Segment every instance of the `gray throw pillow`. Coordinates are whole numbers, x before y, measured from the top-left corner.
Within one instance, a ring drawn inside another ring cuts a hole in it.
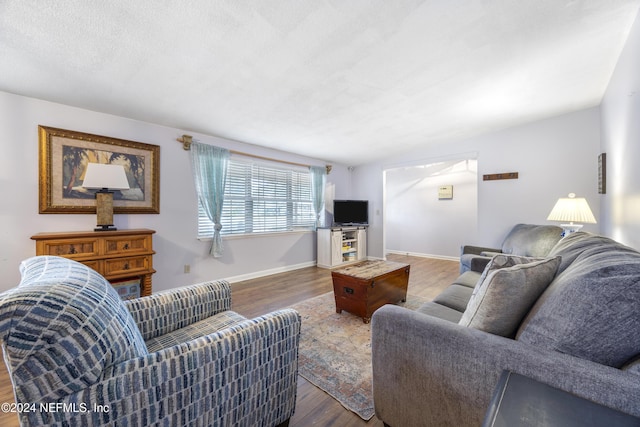
[[[508,255],[496,255],[490,262],[485,269],[464,312],[459,324],[493,334],[508,337],[513,337],[523,319],[535,302],[552,281],[561,261],[561,257],[547,258],[533,258]]]

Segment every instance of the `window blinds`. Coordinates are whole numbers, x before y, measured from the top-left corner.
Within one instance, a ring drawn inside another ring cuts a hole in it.
[[[223,235],[291,231],[297,229],[313,229],[315,222],[315,216],[313,211],[311,191],[311,178],[308,169],[265,163],[261,163],[242,158],[231,158],[228,166],[221,222]],[[198,216],[198,237],[210,237],[213,227],[199,203]]]

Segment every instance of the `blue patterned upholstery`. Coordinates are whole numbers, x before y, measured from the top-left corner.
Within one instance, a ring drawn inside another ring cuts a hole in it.
[[[200,321],[195,322],[182,328],[174,330],[168,333],[150,339],[146,341],[148,349],[152,352],[157,351],[216,332],[219,330],[234,326],[246,320],[244,317],[232,311],[223,311]]]
[[[133,316],[145,340],[164,335],[192,324],[206,319],[214,315],[231,309],[231,290],[229,285],[225,280],[198,284],[156,293],[148,297],[125,301],[125,304]]]
[[[98,381],[105,368],[129,359],[146,355],[147,351],[144,341],[130,314],[124,306],[115,290],[98,273],[76,262],[59,262],[57,257],[35,257],[21,263],[21,271],[24,275],[20,285],[4,295],[0,309],[0,332],[11,367],[17,398],[22,401],[38,402],[42,399],[57,399],[82,389]]]
[[[159,293],[132,301],[122,302],[107,281],[94,271],[79,263],[59,257],[35,257],[24,261],[21,266],[22,280],[19,286],[0,295],[0,338],[18,403],[36,405],[33,410],[19,414],[22,425],[45,425],[208,426],[275,426],[287,421],[295,409],[300,318],[297,312],[287,309],[249,320],[230,311],[231,297],[229,284],[223,281],[205,283]],[[52,408],[41,404],[57,404]]]

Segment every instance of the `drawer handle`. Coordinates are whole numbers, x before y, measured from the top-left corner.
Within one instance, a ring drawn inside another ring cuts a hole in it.
[[[130,267],[128,262],[124,264],[123,269],[124,270],[128,270]]]
[[[129,244],[127,243],[125,243],[123,247],[124,250],[128,250],[129,248]]]
[[[354,289],[347,287],[345,287],[343,288],[345,293],[348,294],[354,294]]]

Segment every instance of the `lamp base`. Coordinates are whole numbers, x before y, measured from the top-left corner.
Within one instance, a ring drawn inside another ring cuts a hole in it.
[[[108,225],[102,225],[93,229],[95,230],[93,231],[116,231],[117,229],[116,227]]]
[[[105,188],[95,192],[96,200],[97,226],[93,231],[109,231],[116,230],[113,223],[113,192]]]
[[[572,233],[579,231],[583,226],[583,224],[575,224],[572,223],[568,224],[563,224],[559,225],[563,228],[563,231],[562,236],[565,237]]]

